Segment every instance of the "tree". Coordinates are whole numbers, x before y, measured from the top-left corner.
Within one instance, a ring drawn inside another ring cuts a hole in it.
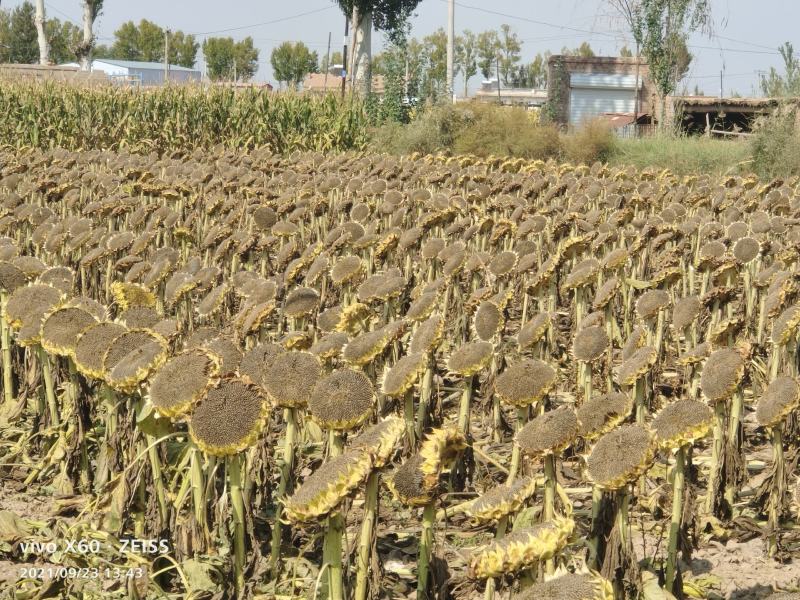
[[[124,60],[132,60],[150,62],[164,62],[164,55],[166,31],[156,23],[143,19],[137,25],[132,21],[124,22],[115,32],[115,41],[108,52],[109,57]],[[169,63],[191,68],[195,66],[197,53],[199,46],[193,35],[187,35],[180,31],[170,32],[169,47]]]
[[[37,41],[39,49],[39,64],[46,65],[50,63],[50,48],[45,29],[46,22],[44,0],[36,0],[35,13],[35,25],[37,33]]]
[[[436,99],[447,92],[447,34],[443,28],[439,28],[433,33],[424,37],[422,41],[427,59],[427,68],[424,80],[425,82],[425,94],[428,98]]]
[[[330,66],[343,64],[341,51],[335,51],[330,55],[330,59],[326,56],[324,56],[320,59],[319,72],[323,73],[329,70]],[[381,55],[379,53],[373,60],[373,72],[375,72],[375,65]]]
[[[456,72],[461,73],[464,79],[464,97],[468,97],[468,84],[470,79],[476,75],[478,71],[477,60],[477,38],[476,34],[469,30],[465,30],[461,36],[457,36],[455,42],[455,64]]]
[[[793,46],[791,42],[786,42],[778,49],[781,55],[784,63],[784,73],[780,74],[773,66],[766,76],[761,75],[760,86],[763,94],[769,97],[779,97],[796,96],[800,95],[800,59],[795,55]]]
[[[35,14],[35,7],[27,0],[12,10],[8,16],[5,35],[0,42],[5,46],[3,50],[7,51],[7,61],[13,63],[32,64],[37,62],[39,58],[39,53],[36,27],[34,22]]]
[[[83,23],[83,32],[81,42],[77,45],[75,53],[78,58],[82,70],[86,71],[90,70],[92,49],[93,49],[95,40],[93,33],[93,26],[94,22],[101,12],[104,0],[81,0],[81,4],[83,9],[82,19]]]
[[[662,127],[665,123],[666,105],[666,97],[674,91],[679,79],[682,59],[688,69],[686,43],[689,33],[701,29],[706,29],[710,26],[711,12],[710,0],[639,0],[641,4],[637,11],[638,25],[641,29],[643,54],[649,65],[650,75],[658,90],[661,100]]]
[[[484,80],[489,80],[495,72],[495,64],[497,60],[497,55],[499,47],[499,40],[496,32],[491,30],[482,32],[477,36],[477,52],[478,58],[477,63]]]
[[[333,0],[339,5],[345,16],[350,19],[350,24],[352,31],[350,54],[347,58],[348,68],[354,89],[359,88],[366,94],[370,93],[371,81],[371,31],[373,27],[388,34],[390,39],[402,32],[408,19],[421,0]]]
[[[218,37],[206,38],[202,46],[209,78],[215,81],[221,80],[246,81],[253,77],[258,68],[259,51],[254,47],[252,38],[248,37],[236,43],[231,37],[222,38]]]
[[[562,55],[571,56],[583,57],[587,58],[594,57],[595,53],[588,42],[583,42],[580,46],[574,49],[570,49],[566,47],[562,48],[561,53]]]
[[[181,31],[177,31],[170,34],[169,53],[169,63],[179,65],[188,68],[194,68],[196,63],[197,53],[199,49],[199,44],[196,40],[194,35],[186,34]]]
[[[499,69],[504,84],[509,85],[513,74],[520,60],[521,43],[516,33],[514,33],[509,25],[503,24],[498,38],[499,42],[498,46],[499,54]]]
[[[306,75],[317,70],[317,52],[311,52],[303,42],[287,42],[273,49],[270,60],[276,79],[289,87],[296,88]]]
[[[547,80],[547,61],[550,55],[547,53],[543,54],[538,54],[529,64],[519,66],[514,73],[512,77],[512,83],[514,87],[538,89],[542,89],[546,86]]]
[[[79,44],[81,39],[81,31],[79,27],[67,21],[61,21],[56,18],[47,20],[45,28],[50,50],[50,60],[55,64],[60,64],[75,61],[76,57],[75,50]]]
[[[619,56],[622,57],[627,58],[631,58],[634,56],[632,51],[626,46],[624,46],[620,49]]]

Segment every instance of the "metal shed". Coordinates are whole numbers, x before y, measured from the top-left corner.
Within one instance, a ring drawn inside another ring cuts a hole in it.
[[[165,64],[154,62],[130,61],[104,58],[92,60],[91,72],[104,72],[112,81],[124,84],[147,86],[162,85],[165,81]],[[201,71],[177,65],[169,65],[169,81],[173,83],[182,83],[201,82]],[[77,63],[70,63],[70,66],[77,66]]]
[[[585,74],[571,73],[570,78],[569,111],[569,125],[578,126],[601,115],[612,114],[633,114],[635,110],[636,86],[636,78],[632,75],[604,74]],[[639,88],[642,88],[642,81],[640,77]]]

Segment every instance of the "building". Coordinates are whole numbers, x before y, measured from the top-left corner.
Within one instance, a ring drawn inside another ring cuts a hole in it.
[[[125,85],[138,86],[152,86],[163,85],[166,80],[165,73],[165,67],[164,63],[132,61],[102,58],[92,60],[91,72],[102,71],[112,82]],[[169,65],[169,82],[174,83],[199,83],[202,78],[201,71],[176,65]],[[77,63],[71,63],[65,66],[78,66]]]
[[[475,99],[479,101],[499,103],[503,105],[521,106],[532,109],[537,108],[541,108],[547,101],[548,96],[546,90],[541,90],[525,88],[504,88],[498,85],[498,79],[490,79],[482,82],[481,88],[476,91],[475,95]]]
[[[53,82],[72,84],[82,86],[100,86],[109,84],[108,78],[102,73],[90,73],[81,71],[77,66],[25,64],[0,64],[0,81]]]
[[[320,94],[331,93],[340,93],[342,81],[341,74],[341,65],[336,69],[337,65],[332,65],[329,73],[311,73],[306,76],[302,83],[302,91],[308,93]],[[383,96],[385,92],[385,81],[382,75],[372,76],[371,93],[379,97]],[[350,92],[350,80],[346,81],[346,91]]]
[[[760,117],[767,116],[779,108],[782,103],[797,107],[800,103],[799,99],[755,98],[736,97],[732,98],[724,98],[709,96],[669,96],[667,104],[668,118],[683,132],[689,134],[699,134],[728,137],[746,136],[751,133],[755,122]],[[800,120],[800,111],[797,116]]]
[[[553,119],[562,126],[575,127],[597,118],[608,121],[613,127],[624,127],[636,121],[638,125],[655,121],[656,91],[650,78],[647,64],[635,58],[617,57],[590,57],[555,55],[548,59],[548,104]],[[637,61],[639,74],[637,87]],[[639,102],[637,112],[637,94]]]

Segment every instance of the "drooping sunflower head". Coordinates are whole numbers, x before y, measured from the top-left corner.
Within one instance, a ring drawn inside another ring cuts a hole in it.
[[[142,306],[133,306],[123,311],[117,316],[117,321],[123,324],[130,329],[151,328],[162,318],[154,307]]]
[[[674,329],[679,332],[684,330],[692,324],[698,317],[703,306],[699,297],[695,295],[680,299],[674,304],[671,324]]]
[[[382,384],[382,390],[384,394],[390,397],[400,397],[415,384],[417,380],[425,368],[427,360],[426,355],[421,353],[412,353],[403,357],[384,373]]]
[[[425,353],[434,351],[441,341],[444,328],[444,320],[441,315],[435,314],[419,324],[412,337],[409,347],[409,351],[413,353],[420,352]]]
[[[636,480],[647,471],[653,460],[656,451],[651,432],[638,425],[624,425],[600,437],[594,445],[586,462],[588,475],[595,485],[605,490],[616,490]]]
[[[533,566],[539,562],[553,557],[565,547],[574,530],[574,521],[568,518],[556,517],[553,520],[514,531],[478,551],[470,561],[470,572],[473,577],[484,579],[514,573]]]
[[[266,368],[262,377],[262,384],[272,402],[277,406],[288,408],[302,408],[307,406],[314,387],[322,375],[322,369],[319,359],[314,355],[308,352],[285,352],[276,356]]]
[[[502,312],[498,306],[490,301],[483,301],[479,306],[475,314],[473,323],[475,332],[479,339],[486,341],[492,340],[500,331],[504,326],[505,322]]]
[[[133,283],[120,282],[118,281],[111,284],[111,292],[115,302],[123,311],[135,306],[154,307],[156,303],[155,295],[143,286]]]
[[[439,300],[439,292],[435,290],[422,293],[419,297],[415,299],[409,307],[404,316],[407,320],[414,322],[422,321],[430,317],[436,307]]]
[[[547,313],[537,313],[526,323],[522,326],[517,336],[517,345],[520,350],[526,350],[541,340],[551,325],[551,316]]]
[[[311,314],[317,307],[319,303],[319,292],[312,288],[304,287],[300,287],[292,290],[286,297],[283,311],[284,315],[294,318],[301,317]]]
[[[146,380],[152,372],[164,363],[167,357],[168,349],[167,341],[161,336],[147,329],[127,331],[116,337],[110,344],[103,357],[104,380],[113,388],[126,392],[132,392],[138,385]]]
[[[786,376],[779,376],[770,383],[758,402],[756,409],[756,418],[759,424],[766,427],[776,427],[782,424],[788,415],[794,411],[800,404],[800,386],[794,378]]]
[[[774,344],[779,345],[786,345],[795,333],[800,323],[800,303],[791,305],[787,308],[774,320],[771,337]]]
[[[563,406],[552,410],[547,411],[535,417],[517,432],[515,440],[520,447],[523,453],[536,457],[551,454],[558,455],[575,441],[578,435],[579,423],[575,412],[570,406]]]
[[[408,506],[421,506],[426,504],[432,499],[435,485],[430,485],[430,479],[420,470],[425,459],[418,453],[413,455],[405,461],[395,470],[393,476],[386,482],[396,499]]]
[[[636,302],[636,312],[640,319],[646,320],[654,318],[660,310],[664,309],[669,306],[670,300],[669,292],[657,289],[653,289],[646,292],[640,296]]]
[[[468,515],[481,522],[491,522],[516,513],[522,506],[526,500],[535,494],[536,487],[536,480],[529,477],[518,477],[509,485],[503,485],[495,486],[486,491],[469,505],[466,511]]]
[[[316,355],[322,360],[331,359],[340,356],[343,349],[349,340],[347,334],[340,332],[333,332],[322,336],[318,341],[311,345],[309,352]]]
[[[481,341],[467,342],[459,348],[453,351],[448,360],[447,366],[450,371],[458,374],[464,377],[469,377],[477,373],[489,365],[491,360],[494,348],[492,342]]]
[[[32,284],[20,287],[9,295],[6,301],[6,321],[11,328],[18,330],[25,324],[35,328],[36,337],[38,338],[39,329],[44,316],[59,304],[63,298],[62,293],[55,288],[44,284]]]
[[[579,406],[576,411],[579,424],[578,435],[587,441],[591,441],[612,430],[623,421],[631,413],[633,406],[633,400],[630,395],[620,392],[612,392],[598,396],[594,396]]]
[[[239,346],[233,338],[227,335],[220,335],[204,342],[198,346],[214,354],[220,358],[220,373],[222,376],[231,374],[236,371],[240,364],[243,354]]]
[[[643,346],[635,351],[632,356],[623,362],[617,369],[616,376],[619,384],[625,386],[631,386],[635,384],[638,379],[648,373],[655,363],[657,358],[657,353],[656,349],[650,346]]]
[[[604,355],[609,346],[610,342],[604,326],[590,326],[580,329],[576,334],[573,343],[572,353],[576,360],[586,363],[590,363],[596,361]]]
[[[82,331],[91,325],[97,323],[97,319],[92,314],[85,310],[74,306],[65,306],[51,311],[43,320],[41,328],[41,345],[47,352],[59,356],[71,356],[74,352],[78,337]]]
[[[258,344],[253,347],[243,355],[238,368],[240,374],[248,378],[254,383],[264,388],[264,378],[273,360],[278,356],[284,353],[284,349],[277,344],[268,342]]]
[[[255,443],[264,425],[268,410],[268,402],[259,387],[244,379],[236,377],[228,377],[219,380],[200,398],[190,415],[189,432],[196,445],[207,454],[222,456],[237,454]]]
[[[667,405],[657,414],[653,421],[652,425],[658,444],[663,448],[676,449],[686,444],[691,444],[697,439],[705,437],[708,433],[713,422],[713,412],[705,403],[692,399],[682,398]]]
[[[0,261],[0,291],[6,294],[10,294],[20,287],[24,286],[27,281],[27,277],[23,271],[11,262],[5,261]]]
[[[338,430],[349,430],[353,429],[365,421],[373,412],[376,399],[375,391],[370,380],[363,372],[345,368],[336,370],[318,380],[308,399],[308,409],[313,419],[323,428]]]
[[[556,382],[556,372],[551,366],[541,360],[529,359],[508,366],[495,380],[495,391],[503,401],[518,407],[525,407],[539,401],[550,392]]]
[[[168,417],[177,417],[187,412],[197,402],[201,399],[213,384],[220,371],[220,362],[217,356],[201,349],[192,349],[178,354],[171,358],[155,372],[150,382],[149,389],[149,399],[161,415]]]
[[[110,346],[116,338],[127,331],[126,327],[118,323],[105,321],[92,324],[83,330],[77,337],[73,357],[77,370],[84,376],[95,379],[102,379],[104,375],[103,366],[103,357]]]
[[[462,432],[456,428],[451,427],[432,430],[421,443],[419,454],[423,460],[419,468],[426,478],[429,487],[435,486],[440,474],[454,461],[460,451],[466,447],[466,440]]]
[[[513,596],[513,600],[614,600],[613,584],[596,572],[587,572],[585,573],[572,573],[564,574],[542,582],[537,582],[520,593]]]
[[[721,348],[712,352],[704,363],[700,383],[701,391],[710,402],[717,402],[724,401],[730,398],[736,390],[744,377],[745,367],[745,361],[741,354],[732,348]]]
[[[366,429],[349,443],[349,447],[355,449],[361,449],[372,454],[374,468],[380,468],[386,465],[398,448],[398,444],[405,432],[405,422],[399,416],[389,416]]]

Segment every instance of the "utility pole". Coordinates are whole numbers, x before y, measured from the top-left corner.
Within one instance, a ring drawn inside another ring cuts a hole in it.
[[[35,11],[35,16],[34,20],[37,33],[37,37],[39,50],[39,65],[46,65],[50,63],[49,53],[50,49],[45,30],[45,11],[44,0],[36,0]]]
[[[345,16],[345,28],[343,42],[342,64],[341,79],[341,97],[344,99],[346,91],[347,67],[348,63],[347,59],[348,53],[349,20],[349,16]]]
[[[165,33],[165,41],[164,64],[164,82],[166,85],[169,81],[169,46],[170,30],[166,28]]]
[[[502,105],[501,91],[500,86],[500,82],[499,59],[499,53],[496,57],[496,77],[497,85],[498,105]]]
[[[455,0],[448,0],[448,18],[447,41],[447,75],[447,89],[451,102],[455,102],[454,83],[454,49],[455,37],[454,10]]]
[[[324,91],[327,92],[327,85],[328,73],[330,70],[330,58],[331,36],[331,32],[329,32],[327,48],[326,62],[325,65],[326,65],[324,77]]]
[[[720,70],[720,93],[719,97],[722,98],[724,97],[723,76],[724,70]]]

